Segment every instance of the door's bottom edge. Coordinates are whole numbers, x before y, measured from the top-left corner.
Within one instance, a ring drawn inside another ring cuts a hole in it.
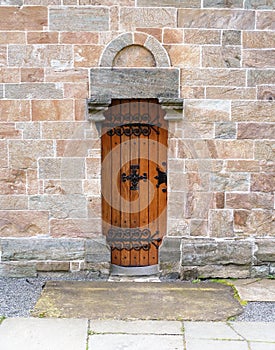
[[[154,265],[137,267],[126,267],[113,264],[111,264],[111,270],[110,268],[111,275],[118,276],[146,276],[158,274],[160,272],[158,264]]]

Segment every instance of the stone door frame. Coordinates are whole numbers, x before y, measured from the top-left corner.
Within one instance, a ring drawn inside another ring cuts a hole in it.
[[[100,139],[102,122],[105,120],[104,113],[111,104],[112,99],[157,98],[161,107],[166,113],[164,119],[168,121],[168,188],[167,211],[168,215],[167,224],[167,232],[166,236],[174,230],[173,225],[173,221],[169,220],[169,213],[174,204],[169,178],[170,161],[174,157],[169,155],[169,150],[172,145],[171,139],[174,135],[175,124],[180,123],[183,119],[183,99],[180,98],[180,70],[177,68],[171,68],[170,60],[166,51],[157,39],[152,36],[142,33],[134,32],[136,33],[127,33],[120,35],[109,43],[101,55],[99,67],[90,69],[90,97],[87,101],[88,120],[95,123]],[[115,58],[123,49],[133,45],[141,46],[150,52],[154,58],[155,62],[155,67],[136,67],[132,68],[122,67],[114,67]]]

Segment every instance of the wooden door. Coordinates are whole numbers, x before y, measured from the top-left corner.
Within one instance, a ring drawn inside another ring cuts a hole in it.
[[[165,112],[161,108],[156,99],[136,99],[134,100],[113,100],[111,105],[105,113],[105,120],[103,124],[102,133],[102,210],[103,232],[111,249],[111,264],[124,267],[144,267],[158,264],[158,251],[163,237],[166,233],[167,171],[167,123],[164,119]]]

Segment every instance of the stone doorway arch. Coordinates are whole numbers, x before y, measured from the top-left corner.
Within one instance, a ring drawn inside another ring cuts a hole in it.
[[[104,112],[106,112],[114,99],[127,99],[131,100],[136,99],[157,99],[162,108],[165,112],[165,119],[168,125],[168,135],[170,128],[173,128],[173,122],[177,122],[182,120],[183,101],[180,97],[180,72],[178,68],[172,68],[169,57],[165,49],[157,39],[145,33],[136,32],[134,33],[125,33],[120,35],[109,43],[104,50],[100,58],[99,67],[90,69],[90,97],[87,102],[88,108],[88,119],[96,124],[100,138],[101,134],[102,124],[105,120]],[[167,211],[169,214],[169,208],[173,206],[173,198],[169,195],[170,189],[168,180],[168,192]],[[156,273],[155,269],[149,269],[148,275],[152,271]],[[167,233],[169,233],[169,219],[168,221]],[[170,144],[168,136],[168,149]],[[169,170],[169,157],[167,167]],[[135,275],[140,273],[136,270]],[[126,274],[131,272],[125,271]],[[142,270],[140,274],[144,274]]]

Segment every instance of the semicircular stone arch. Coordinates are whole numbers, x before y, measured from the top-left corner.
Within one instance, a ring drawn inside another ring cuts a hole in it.
[[[155,67],[164,68],[171,66],[170,61],[168,54],[161,44],[157,39],[150,35],[144,33],[138,32],[133,33],[125,33],[120,35],[109,43],[106,47],[101,56],[99,66],[102,67],[108,67],[108,68],[116,66],[116,59],[120,52],[125,51],[125,48],[134,47],[138,48],[139,47],[145,49],[149,51],[153,58]]]

